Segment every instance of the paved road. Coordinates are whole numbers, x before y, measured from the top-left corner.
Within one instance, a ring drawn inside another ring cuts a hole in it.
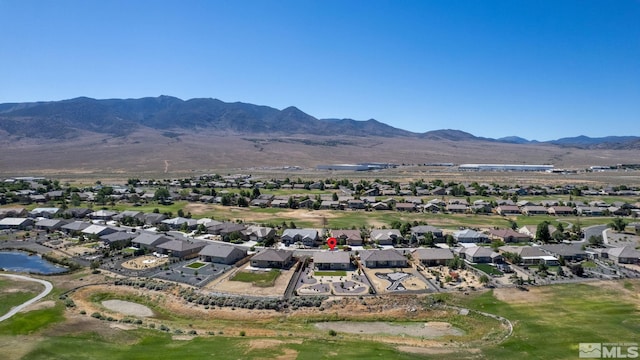
[[[14,307],[6,314],[0,317],[0,322],[10,318],[24,308],[38,301],[50,293],[53,288],[52,284],[50,282],[43,280],[20,275],[6,274],[0,274],[2,276],[14,278],[27,281],[32,281],[39,282],[45,286],[45,290],[35,297],[27,301],[20,305]]]

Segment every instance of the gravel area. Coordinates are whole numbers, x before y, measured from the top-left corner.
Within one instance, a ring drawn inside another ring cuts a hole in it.
[[[150,317],[154,315],[152,310],[146,306],[139,304],[131,302],[119,300],[107,300],[102,302],[102,305],[108,309],[117,312],[127,315],[141,317]]]
[[[339,332],[357,334],[372,334],[405,335],[409,336],[429,338],[437,338],[449,335],[460,336],[464,334],[463,331],[450,325],[449,323],[441,322],[431,322],[410,324],[404,323],[400,324],[396,324],[388,322],[367,322],[345,321],[336,321],[332,322],[323,322],[315,324],[317,328],[324,330],[332,330]]]

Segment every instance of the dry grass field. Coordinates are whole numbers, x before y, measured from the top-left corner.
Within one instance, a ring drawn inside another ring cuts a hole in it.
[[[319,175],[315,168],[319,163],[389,162],[398,164],[451,163],[484,163],[551,164],[560,168],[583,168],[593,165],[608,165],[637,162],[637,150],[587,150],[546,145],[521,145],[479,141],[465,141],[429,140],[414,138],[353,137],[293,136],[272,138],[262,135],[241,135],[208,133],[188,134],[173,138],[167,138],[155,131],[140,131],[124,137],[110,138],[90,135],[66,142],[36,142],[26,139],[18,141],[0,138],[0,146],[4,149],[0,158],[0,175],[37,174],[46,176],[115,179],[135,176],[165,178],[213,172],[239,171],[265,174],[280,173],[277,169],[290,166],[298,166],[303,169],[302,174]],[[444,169],[409,168],[395,173],[399,178],[405,175],[412,177],[422,172],[425,176]],[[468,174],[455,174],[466,179]]]

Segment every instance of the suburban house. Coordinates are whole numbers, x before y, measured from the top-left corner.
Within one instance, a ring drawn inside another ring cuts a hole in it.
[[[62,226],[66,224],[66,222],[62,220],[56,219],[46,219],[46,218],[40,220],[36,222],[34,228],[38,230],[53,231],[60,229]]]
[[[139,211],[132,211],[128,210],[120,213],[112,217],[112,219],[117,221],[121,221],[126,218],[129,218],[136,219],[141,222],[144,222],[144,213],[143,213]]]
[[[546,265],[553,266],[558,265],[559,263],[558,259],[554,257],[549,255],[543,251],[539,247],[527,246],[503,246],[499,248],[502,253],[512,253],[517,254],[521,257],[523,265],[537,265],[541,263],[545,263]]]
[[[533,239],[536,239],[537,227],[538,226],[532,225],[526,225],[517,230],[519,231],[518,232],[529,236]],[[549,225],[549,230],[550,234],[553,234],[557,229],[554,225]]]
[[[349,209],[356,210],[361,210],[366,208],[366,205],[364,201],[362,200],[357,199],[347,200],[347,206]]]
[[[141,249],[146,249],[155,251],[157,246],[163,243],[172,240],[164,235],[152,233],[144,232],[132,240],[132,244],[137,247]]]
[[[144,220],[145,224],[154,226],[160,224],[163,220],[167,219],[167,216],[163,214],[157,213],[145,213],[144,216]]]
[[[246,228],[246,229],[242,231],[243,235],[249,240],[252,241],[263,242],[266,240],[274,239],[276,233],[275,229],[270,227],[266,227],[251,225]]]
[[[75,221],[62,226],[61,225],[61,230],[68,234],[72,234],[81,232],[83,230],[91,225],[90,223],[82,221]]]
[[[464,204],[448,204],[446,207],[446,211],[450,213],[466,213],[468,209],[468,206]]]
[[[582,249],[580,244],[546,244],[539,247],[547,253],[559,259],[561,257],[568,261],[579,261],[583,260],[587,258],[586,252]]]
[[[397,229],[375,229],[370,231],[370,240],[374,243],[380,245],[392,245],[395,243],[399,243],[404,240],[399,230]]]
[[[571,207],[567,206],[551,206],[548,209],[548,213],[551,215],[560,216],[569,215],[573,215],[575,210]]]
[[[515,242],[528,242],[532,240],[531,236],[521,233],[517,232],[511,229],[490,229],[489,232],[490,237],[501,240],[506,243]]]
[[[213,221],[209,222],[205,225],[209,234],[225,236],[235,232],[239,233],[244,236],[243,232],[247,229],[245,225],[233,222],[224,222],[220,223],[220,222]]]
[[[281,241],[286,245],[294,244],[299,242],[308,247],[316,247],[319,240],[318,231],[315,229],[285,229],[281,237]]]
[[[494,252],[491,248],[485,247],[471,246],[473,247],[466,247],[459,249],[459,256],[468,262],[473,263],[499,263],[503,262],[502,256],[496,252]]]
[[[416,209],[416,204],[408,202],[404,202],[402,203],[397,203],[395,206],[396,210],[398,211],[411,212],[415,212],[417,208]]]
[[[230,265],[234,264],[245,257],[247,255],[247,251],[238,247],[234,246],[215,243],[207,245],[200,250],[199,255],[201,260],[208,262]]]
[[[428,225],[417,226],[411,227],[411,242],[418,242],[423,239],[429,233],[431,233],[433,237],[436,242],[441,242],[444,238],[442,230],[432,226]]]
[[[48,218],[53,218],[60,210],[59,208],[53,207],[44,208],[46,207],[41,207],[39,208],[35,208],[29,212],[29,216],[35,218],[39,217]]]
[[[604,213],[604,209],[600,207],[588,206],[579,206],[575,208],[578,215],[589,216],[602,216]]]
[[[488,236],[480,232],[470,229],[466,229],[464,230],[460,230],[453,233],[453,236],[457,242],[462,243],[482,243],[489,242]]]
[[[340,251],[324,251],[320,252],[316,252],[313,256],[313,262],[316,269],[321,270],[347,270],[352,267],[351,260],[350,256],[348,252]]]
[[[0,229],[8,229],[27,230],[31,228],[34,224],[33,219],[27,218],[21,218],[7,217],[0,220]]]
[[[452,252],[450,249],[440,248],[420,248],[413,251],[413,257],[420,262],[423,266],[429,266],[446,265],[447,261],[452,260],[454,257]]]
[[[186,241],[175,239],[170,240],[157,245],[156,248],[159,253],[166,254],[172,257],[182,259],[187,259],[192,258],[197,256],[200,251],[206,244],[202,242],[196,242]]]
[[[133,239],[139,235],[138,233],[132,233],[124,231],[120,231],[112,233],[106,235],[100,236],[100,240],[107,245],[114,248],[122,248],[129,245]]]
[[[83,235],[90,236],[94,236],[98,237],[110,234],[116,232],[117,232],[117,230],[107,226],[92,224],[85,228],[80,231]]]
[[[0,218],[11,217],[25,217],[29,214],[28,213],[25,208],[21,207],[13,207],[9,208],[0,208]]]
[[[521,214],[521,211],[519,207],[515,205],[502,205],[497,207],[496,207],[495,211],[497,214],[505,216],[510,215],[517,215]]]
[[[371,203],[371,208],[375,210],[390,210],[390,206],[387,203],[383,202],[376,202],[372,204]]]
[[[625,246],[623,247],[610,248],[602,250],[602,257],[607,258],[613,261],[618,264],[636,264],[640,263],[640,252],[631,246]]]
[[[176,218],[166,219],[161,221],[161,223],[166,225],[170,228],[174,230],[178,230],[185,226],[189,229],[192,230],[196,228],[198,224],[197,225],[197,221],[198,220],[181,217],[174,217]]]
[[[285,250],[279,249],[265,249],[258,253],[251,258],[251,266],[257,268],[275,268],[284,269],[289,267],[293,262],[293,252]]]
[[[401,267],[403,268],[408,266],[408,262],[406,257],[402,255],[394,249],[387,249],[385,250],[378,250],[364,251],[360,253],[360,259],[363,265],[368,268],[388,268]]]
[[[85,208],[71,208],[63,211],[63,216],[66,218],[72,218],[81,219],[87,217],[88,217],[88,215],[92,213],[91,209]]]
[[[523,214],[528,215],[544,215],[548,214],[548,211],[546,207],[537,205],[532,205],[528,206],[524,206],[521,210]]]
[[[104,210],[99,210],[89,214],[89,218],[96,220],[108,221],[112,220],[114,216],[118,214],[118,213],[114,211]]]
[[[344,241],[344,243],[349,246],[363,246],[363,240],[361,234],[359,230],[332,230],[331,232],[332,236],[338,240],[338,244]]]

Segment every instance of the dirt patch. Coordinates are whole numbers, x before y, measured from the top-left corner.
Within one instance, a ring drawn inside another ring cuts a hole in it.
[[[37,302],[21,310],[22,313],[32,311],[51,308],[55,306],[55,302],[51,300],[47,300],[49,301],[45,301]]]
[[[496,299],[509,303],[540,303],[550,301],[551,296],[551,292],[547,290],[543,287],[529,287],[528,291],[524,291],[513,288],[504,288],[494,289],[493,293]]]
[[[399,346],[395,348],[399,350],[399,351],[409,353],[416,354],[429,355],[448,354],[462,351],[466,352],[475,353],[480,353],[480,349],[459,349],[436,347],[423,347],[403,346]]]
[[[339,332],[354,334],[376,334],[403,335],[433,339],[448,336],[460,336],[465,335],[463,331],[450,325],[449,323],[439,322],[429,322],[409,324],[407,323],[381,322],[380,321],[372,322],[342,321],[334,321],[332,322],[323,322],[314,324],[316,327],[323,330],[333,330]]]
[[[252,350],[258,350],[267,349],[280,346],[284,344],[288,344],[292,343],[301,344],[303,340],[289,341],[285,341],[274,339],[256,339],[248,341],[248,352]],[[292,349],[285,348],[281,350],[285,353],[274,358],[275,359],[286,360],[295,359],[297,358],[298,352]]]
[[[166,264],[168,262],[168,258],[160,258],[150,255],[144,255],[128,261],[122,263],[122,267],[129,269],[136,270],[144,269],[153,268]]]
[[[288,270],[282,270],[281,273],[275,281],[274,287],[260,287],[247,282],[235,281],[230,280],[235,275],[237,271],[248,271],[247,268],[251,266],[248,262],[246,265],[239,269],[231,271],[215,280],[205,286],[205,290],[212,290],[217,292],[233,294],[251,294],[261,296],[282,296],[284,293],[295,271],[295,266],[293,266]]]
[[[147,307],[143,305],[131,302],[119,300],[107,300],[102,302],[102,305],[106,307],[107,309],[127,315],[141,317],[150,317],[154,315],[153,311]]]

